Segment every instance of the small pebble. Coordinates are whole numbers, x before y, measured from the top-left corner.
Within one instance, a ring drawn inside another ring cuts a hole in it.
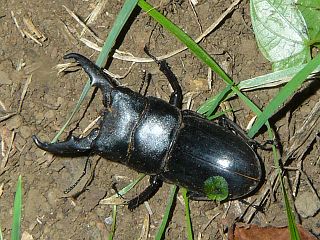
[[[29,233],[25,231],[22,233],[21,239],[26,240],[33,240],[34,239],[32,235]]]
[[[106,218],[105,217],[104,221],[106,225],[111,225],[113,222],[113,218],[110,216]]]
[[[45,113],[39,112],[35,114],[36,124],[39,125],[44,119],[44,114]]]
[[[314,216],[320,209],[320,201],[316,195],[314,193],[310,192],[304,192],[300,194],[296,197],[295,204],[298,213],[299,213],[301,217],[306,218]]]
[[[20,130],[20,133],[23,138],[26,139],[30,138],[31,134],[32,136],[32,131],[30,127],[26,126],[21,126],[19,130]]]
[[[58,195],[57,195],[56,191],[49,191],[49,193],[47,195],[47,199],[49,204],[53,207],[55,207],[57,204],[58,199]]]
[[[12,84],[12,81],[9,76],[8,73],[5,72],[0,70],[0,85],[8,85]]]
[[[8,120],[6,122],[6,126],[9,130],[13,130],[19,128],[22,124],[22,117],[20,115],[16,115],[14,116]]]
[[[45,114],[45,118],[49,120],[53,120],[55,118],[56,112],[53,110],[48,110]]]

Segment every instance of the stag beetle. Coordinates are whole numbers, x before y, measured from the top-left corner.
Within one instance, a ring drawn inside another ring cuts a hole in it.
[[[176,78],[171,76],[168,80],[173,89],[169,103],[161,99],[150,96],[145,97],[128,88],[117,85],[114,80],[101,69],[84,56],[74,53],[66,54],[64,59],[75,59],[90,77],[91,85],[100,89],[103,95],[103,104],[105,108],[100,126],[85,137],[79,138],[71,135],[66,141],[55,143],[43,143],[34,135],[33,140],[38,147],[54,154],[68,156],[98,154],[104,158],[123,164],[139,172],[150,175],[150,184],[140,195],[129,201],[128,209],[133,209],[153,196],[161,186],[163,181],[181,186],[188,190],[190,198],[194,200],[209,200],[204,190],[204,182],[212,176],[222,176],[228,184],[229,200],[241,198],[253,193],[260,185],[263,174],[261,162],[249,140],[242,136],[241,132],[228,121],[222,125],[205,119],[201,115],[189,110],[181,110],[182,102],[182,93],[181,88]]]

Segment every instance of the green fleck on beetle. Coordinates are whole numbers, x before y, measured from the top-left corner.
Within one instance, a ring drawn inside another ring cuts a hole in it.
[[[228,184],[226,180],[223,177],[219,176],[215,176],[207,179],[204,183],[204,191],[207,197],[212,200],[221,201],[225,200],[228,196],[229,191],[228,190]]]

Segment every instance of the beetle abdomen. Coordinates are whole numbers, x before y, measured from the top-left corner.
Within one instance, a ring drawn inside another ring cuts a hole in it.
[[[205,196],[203,189],[204,183],[208,178],[216,176],[221,176],[228,182],[229,199],[239,198],[248,194],[254,190],[260,183],[262,176],[262,169],[260,161],[257,155],[251,147],[241,138],[230,131],[212,122],[210,122],[198,115],[189,111],[183,111],[183,126],[179,131],[169,157],[166,162],[165,172],[162,175],[163,179],[184,187],[191,191],[199,194]]]

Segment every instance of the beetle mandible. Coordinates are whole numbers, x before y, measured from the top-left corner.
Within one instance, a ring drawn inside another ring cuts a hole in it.
[[[33,140],[38,147],[54,154],[65,156],[73,156],[97,154],[109,160],[123,164],[139,172],[150,175],[150,185],[135,198],[129,201],[128,209],[133,209],[154,195],[162,185],[163,181],[183,187],[188,190],[190,198],[194,200],[208,200],[204,188],[205,181],[211,177],[222,176],[228,184],[229,200],[241,198],[253,193],[259,186],[263,175],[261,162],[256,152],[248,140],[241,136],[236,129],[207,120],[200,115],[190,110],[181,110],[182,102],[182,93],[181,88],[176,78],[168,78],[169,82],[173,89],[169,103],[161,99],[150,96],[145,97],[125,87],[118,86],[112,78],[87,58],[79,54],[71,53],[64,56],[65,59],[75,59],[90,77],[91,85],[99,88],[103,95],[103,104],[105,108],[99,128],[94,129],[85,137],[79,138],[71,135],[66,141],[55,143],[43,143],[34,135]]]

